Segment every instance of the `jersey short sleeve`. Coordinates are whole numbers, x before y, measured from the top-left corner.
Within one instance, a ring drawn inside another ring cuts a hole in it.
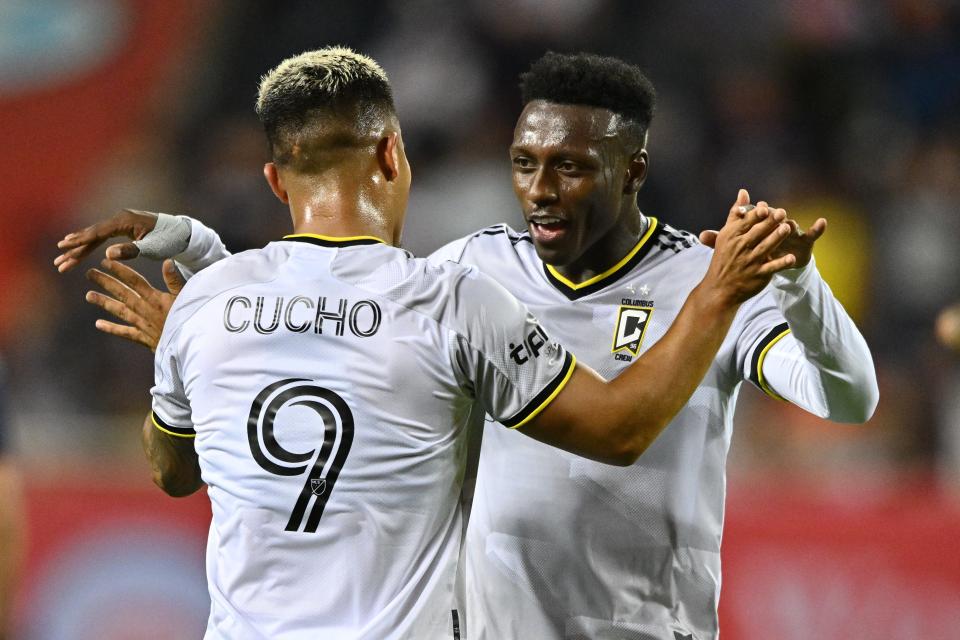
[[[171,345],[160,343],[155,360],[155,384],[151,390],[152,398],[152,419],[155,427],[169,435],[188,438],[196,436],[191,417],[191,411],[182,381],[178,360]]]
[[[527,308],[497,283],[470,268],[454,287],[453,293],[457,301],[458,330],[454,334],[451,356],[456,374],[462,385],[468,389],[491,417],[509,428],[520,428],[542,411],[560,392],[575,368],[575,358],[547,334]]]

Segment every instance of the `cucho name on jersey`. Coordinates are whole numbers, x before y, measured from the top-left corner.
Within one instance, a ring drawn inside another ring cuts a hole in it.
[[[250,331],[266,335],[281,330],[296,333],[307,333],[344,335],[346,328],[356,337],[369,337],[375,335],[380,326],[382,313],[378,304],[370,299],[353,302],[343,298],[312,297],[297,295],[289,298],[258,296],[254,298],[245,296],[232,296],[224,307],[223,322],[227,331],[234,333]]]

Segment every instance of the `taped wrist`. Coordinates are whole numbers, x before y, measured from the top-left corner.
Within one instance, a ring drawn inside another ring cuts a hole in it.
[[[189,244],[191,233],[191,227],[189,221],[177,216],[160,213],[155,228],[141,239],[133,242],[139,249],[142,256],[157,260],[162,260],[173,257],[185,251]]]

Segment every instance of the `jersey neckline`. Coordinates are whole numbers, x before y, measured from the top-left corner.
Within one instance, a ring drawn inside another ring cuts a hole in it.
[[[343,247],[363,245],[386,244],[382,239],[372,236],[361,236],[339,237],[308,233],[286,235],[282,239],[286,241],[300,242],[317,246],[328,247]]]
[[[635,246],[619,261],[607,270],[580,283],[574,283],[558,272],[553,266],[546,263],[542,263],[543,270],[547,280],[570,300],[576,300],[601,290],[619,280],[639,264],[648,253],[654,244],[651,240],[660,228],[660,223],[656,217],[648,216],[648,227]]]

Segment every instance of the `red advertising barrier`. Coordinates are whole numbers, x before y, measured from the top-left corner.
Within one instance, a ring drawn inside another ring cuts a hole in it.
[[[847,640],[854,637],[875,640],[947,640],[960,638],[960,508],[956,499],[943,496],[928,482],[883,489],[851,478],[832,495],[806,487],[792,487],[767,480],[731,489],[723,546],[723,587],[721,601],[722,640],[773,638],[780,640]]]
[[[944,640],[960,638],[960,506],[922,483],[879,491],[862,483],[848,482],[836,498],[806,487],[790,486],[765,479],[731,487],[724,543],[724,564],[721,627],[723,640],[850,640]],[[145,473],[132,476],[120,473],[111,485],[87,486],[78,481],[28,485],[27,498],[31,545],[17,609],[20,633],[15,637],[31,640],[153,640],[202,637],[209,603],[205,584],[203,555],[210,508],[204,492],[187,499],[169,499],[144,479]]]
[[[204,552],[211,509],[204,491],[185,499],[171,499],[149,483],[146,471],[136,475],[119,473],[112,485],[84,485],[82,481],[58,480],[55,485],[28,483],[26,499],[29,534],[29,549],[16,611],[18,633],[14,637],[29,640],[169,640],[173,638],[202,638],[210,605],[205,580]]]

